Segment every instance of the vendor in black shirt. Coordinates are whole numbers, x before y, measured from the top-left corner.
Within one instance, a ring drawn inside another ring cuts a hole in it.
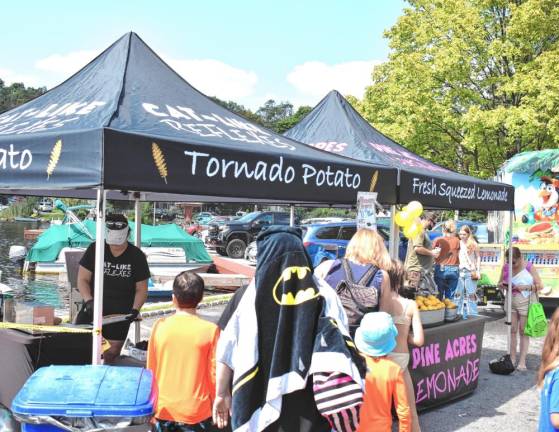
[[[128,242],[129,229],[128,222],[124,215],[118,214],[109,214],[106,218],[106,237],[104,265],[103,315],[126,314],[126,321],[109,325],[103,327],[103,335],[109,342],[110,348],[104,352],[103,356],[105,364],[110,364],[119,356],[127,336],[130,324],[138,317],[140,310],[147,298],[147,283],[150,273],[146,257],[140,249]],[[78,275],[78,289],[85,302],[76,320],[77,323],[88,323],[93,321],[93,303],[95,260],[95,243],[92,243],[87,249],[81,260]]]

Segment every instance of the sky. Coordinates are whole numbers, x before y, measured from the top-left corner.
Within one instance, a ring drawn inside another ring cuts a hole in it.
[[[313,106],[332,89],[361,98],[370,78],[373,67],[388,58],[389,46],[382,34],[394,24],[405,6],[404,0],[297,0],[270,1],[260,0],[159,0],[113,1],[99,0],[84,2],[61,0],[48,1],[32,0],[1,2],[2,25],[0,29],[0,77],[5,83],[22,82],[27,86],[45,86],[50,89],[77,71],[125,33],[133,30],[156,52],[191,84],[207,95],[237,102],[254,110],[270,99],[290,102],[296,107],[303,105]]]

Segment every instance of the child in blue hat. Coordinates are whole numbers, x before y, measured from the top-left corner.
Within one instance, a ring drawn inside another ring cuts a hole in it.
[[[365,391],[363,404],[360,413],[360,422],[357,432],[373,431],[382,432],[392,432],[392,419],[391,408],[393,403],[399,419],[399,432],[411,432],[412,418],[404,378],[404,372],[398,364],[386,357],[396,346],[396,338],[398,333],[391,316],[385,312],[374,312],[365,314],[355,335],[355,343],[357,347],[366,358],[367,368],[367,374],[365,380]]]

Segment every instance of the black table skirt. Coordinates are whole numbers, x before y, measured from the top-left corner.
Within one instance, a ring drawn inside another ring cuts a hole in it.
[[[425,329],[425,342],[423,347],[410,347],[410,359],[409,368],[414,386],[418,410],[423,410],[447,403],[452,400],[466,395],[474,391],[478,383],[485,319],[482,315],[449,323],[436,327]]]
[[[0,404],[10,408],[12,400],[31,374],[40,367],[51,365],[73,365],[90,364],[92,355],[92,334],[55,333],[37,334],[29,334],[18,330],[8,329],[0,329]]]

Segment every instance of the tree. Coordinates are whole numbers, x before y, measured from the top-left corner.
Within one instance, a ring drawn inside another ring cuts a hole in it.
[[[385,33],[392,49],[388,61],[374,69],[372,85],[367,89],[363,100],[355,105],[369,121],[385,133],[414,151],[434,161],[465,173],[484,176],[493,176],[504,161],[520,151],[556,148],[559,140],[559,9],[555,0],[409,0],[409,5],[393,27]]]
[[[264,103],[264,105],[257,110],[256,113],[261,119],[264,126],[271,129],[279,122],[293,115],[293,105],[288,102],[283,102],[277,103],[271,99]]]
[[[225,108],[251,121],[281,134],[297,124],[312,108],[308,106],[300,106],[297,111],[293,114],[293,105],[288,102],[283,102],[277,103],[273,100],[269,100],[254,113],[249,109],[233,101],[222,101],[216,97],[212,97],[213,100]]]
[[[44,87],[37,88],[27,87],[22,83],[14,83],[6,88],[4,81],[0,78],[0,114],[39,96],[46,92],[46,88]]]
[[[300,106],[296,112],[290,116],[276,121],[272,128],[275,132],[282,134],[293,127],[303,119],[313,108],[309,106]]]
[[[242,116],[246,119],[261,125],[263,125],[261,117],[242,105],[232,101],[224,101],[214,96],[215,97],[211,97],[212,100],[230,111]]]

